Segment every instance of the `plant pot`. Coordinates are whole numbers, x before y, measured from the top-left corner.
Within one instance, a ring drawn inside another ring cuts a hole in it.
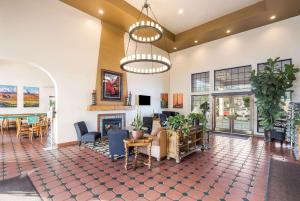
[[[200,122],[199,119],[194,119],[193,122],[194,127],[200,126],[199,125]]]
[[[270,141],[271,137],[271,132],[273,131],[269,130],[265,130],[264,133],[265,141]]]
[[[132,136],[134,140],[137,140],[143,138],[144,132],[143,130],[133,130],[132,132]]]

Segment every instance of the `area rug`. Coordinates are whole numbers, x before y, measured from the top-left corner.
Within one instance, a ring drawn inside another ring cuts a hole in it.
[[[11,179],[0,181],[0,200],[7,201],[41,201],[41,199],[35,188],[32,183],[28,176],[25,174],[26,175],[21,175],[17,177],[15,177]]]
[[[96,142],[94,146],[94,143],[92,142],[86,143],[85,146],[90,149],[99,153],[109,158],[111,157],[109,151],[109,143],[107,138],[105,138],[101,139],[102,140]],[[117,159],[122,157],[124,156],[114,156],[114,159]]]
[[[266,198],[267,201],[299,201],[300,197],[300,193],[299,189],[300,183],[300,164],[295,162],[295,163],[271,159],[269,173],[268,188]]]

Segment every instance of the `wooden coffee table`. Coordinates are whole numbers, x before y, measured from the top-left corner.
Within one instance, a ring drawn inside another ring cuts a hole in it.
[[[132,139],[127,139],[123,140],[125,149],[125,164],[124,166],[126,171],[128,169],[128,165],[130,164],[128,161],[128,151],[130,147],[134,147],[134,158],[133,163],[130,163],[133,165],[134,169],[136,169],[138,164],[138,147],[147,147],[148,155],[148,162],[143,162],[143,164],[148,166],[149,170],[151,167],[151,154],[152,138],[145,138],[147,137],[140,139],[136,140]]]

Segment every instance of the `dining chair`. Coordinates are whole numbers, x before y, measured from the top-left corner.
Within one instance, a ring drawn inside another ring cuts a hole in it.
[[[41,139],[41,143],[42,141],[41,127],[39,122],[31,124],[30,128],[29,126],[29,130],[30,132],[32,137],[35,136],[39,136]]]
[[[32,133],[31,133],[29,128],[28,125],[22,124],[20,119],[16,119],[16,121],[17,139],[21,140],[21,136],[26,135],[27,135],[31,143],[32,143],[32,139],[33,137]]]
[[[0,119],[0,132],[2,136],[3,134],[3,129],[2,125],[3,119]]]
[[[4,135],[6,130],[7,132],[9,129],[9,120],[6,118],[5,117],[2,121],[1,126],[1,131],[2,135]]]
[[[46,117],[42,117],[44,118],[40,118],[40,137],[41,139],[40,139],[42,143],[42,139],[44,135],[45,136],[48,135],[49,127],[48,118]]]

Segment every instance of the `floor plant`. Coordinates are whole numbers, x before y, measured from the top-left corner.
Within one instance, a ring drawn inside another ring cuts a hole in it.
[[[292,64],[287,64],[282,68],[277,68],[277,63],[280,59],[279,57],[275,59],[268,59],[268,60],[263,71],[256,72],[255,70],[252,71],[250,81],[251,79],[252,90],[255,96],[259,115],[262,119],[262,126],[264,127],[266,140],[270,140],[270,134],[273,130],[275,122],[279,119],[282,112],[282,102],[281,98],[285,95],[286,91],[292,87],[293,87],[293,83],[296,79],[296,74],[300,71]]]

